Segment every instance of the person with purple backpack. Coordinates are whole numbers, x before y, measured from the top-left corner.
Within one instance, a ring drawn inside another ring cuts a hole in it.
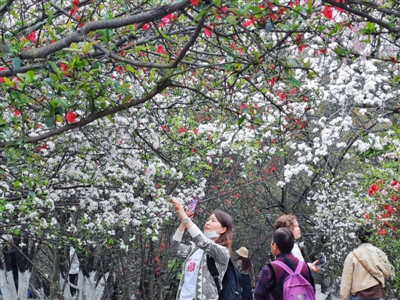
[[[294,244],[294,236],[290,229],[286,228],[279,228],[274,232],[271,244],[271,252],[276,258],[274,261],[264,266],[259,275],[257,284],[254,293],[254,300],[284,300],[288,299],[311,300],[315,299],[315,286],[312,274],[308,265],[294,256],[292,252]]]

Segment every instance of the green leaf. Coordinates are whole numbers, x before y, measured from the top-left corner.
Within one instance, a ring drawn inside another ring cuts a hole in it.
[[[52,115],[49,115],[45,116],[44,122],[47,127],[49,128],[53,128],[55,123],[54,118],[54,116]]]
[[[15,84],[7,77],[3,77],[4,83],[8,86],[12,86]]]
[[[209,10],[205,9],[203,10],[195,17],[194,21],[196,21],[208,12],[208,11]]]
[[[248,8],[250,9],[249,10],[253,12],[253,14],[257,14],[261,13],[261,9],[257,6],[252,6]]]
[[[13,58],[12,63],[13,68],[18,71],[19,69],[20,71],[21,65],[21,59],[17,56]]]
[[[294,78],[289,78],[285,80],[285,81],[298,88],[302,87],[301,86],[301,82],[298,80]]]
[[[28,83],[32,83],[34,80],[34,75],[35,75],[33,70],[30,70],[26,73],[27,77],[27,81]]]
[[[17,180],[14,182],[14,187],[17,188],[21,186],[21,182]]]
[[[62,107],[58,106],[55,108],[55,114],[58,115],[63,115],[64,113],[64,109]]]
[[[8,131],[9,129],[9,125],[5,123],[1,124],[0,125],[0,131]]]
[[[313,4],[313,0],[309,0],[307,6],[309,14],[310,13],[312,13]]]
[[[57,66],[58,65],[53,62],[54,61],[49,61],[49,63],[54,72],[58,72],[59,71],[59,67]]]
[[[131,97],[131,95],[126,95],[122,100],[122,104],[124,104],[130,101]]]
[[[240,128],[240,126],[246,119],[245,115],[244,117],[243,115],[238,121],[238,125]]]

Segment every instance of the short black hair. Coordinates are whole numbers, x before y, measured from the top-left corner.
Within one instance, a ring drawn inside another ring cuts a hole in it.
[[[356,236],[360,239],[361,243],[365,243],[369,242],[373,232],[372,230],[372,226],[368,224],[367,225],[363,225],[358,227],[355,233],[356,233]]]
[[[279,249],[281,253],[291,253],[294,246],[294,236],[291,230],[287,228],[281,227],[283,228],[279,228],[274,232],[273,237],[273,241],[277,246]]]

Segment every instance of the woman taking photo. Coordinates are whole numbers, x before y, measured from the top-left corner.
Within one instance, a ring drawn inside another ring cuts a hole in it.
[[[241,281],[242,291],[241,295],[243,300],[253,300],[253,294],[252,290],[255,286],[255,277],[252,262],[248,255],[248,251],[246,247],[242,247],[235,251],[239,255],[235,263],[236,266],[239,270],[241,274]]]
[[[232,231],[233,223],[231,218],[227,213],[220,211],[214,211],[205,224],[203,232],[196,226],[188,216],[179,200],[172,200],[174,208],[182,222],[173,236],[171,244],[171,253],[186,259],[183,266],[182,274],[176,298],[178,300],[218,300],[218,290],[213,278],[209,271],[207,264],[207,255],[213,258],[219,274],[218,279],[220,287],[222,284],[222,280],[228,265],[231,253]],[[186,228],[193,239],[190,245],[181,244],[182,237]]]

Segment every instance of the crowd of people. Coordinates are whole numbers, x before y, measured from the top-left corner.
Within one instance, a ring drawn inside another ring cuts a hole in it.
[[[173,200],[174,207],[181,221],[180,225],[173,236],[171,243],[171,252],[185,259],[176,299],[181,300],[202,300],[233,299],[254,300],[315,299],[315,288],[313,273],[321,271],[321,267],[318,260],[311,263],[305,263],[304,258],[295,240],[301,237],[300,227],[295,216],[291,215],[281,215],[274,224],[275,229],[270,246],[274,260],[263,267],[256,281],[248,249],[244,247],[239,248],[236,252],[238,256],[235,262],[236,267],[240,271],[241,293],[238,298],[228,298],[221,295],[221,287],[224,287],[224,275],[227,270],[232,252],[232,218],[226,213],[219,210],[212,212],[202,231],[195,225],[180,201]],[[369,227],[361,226],[356,233],[361,244],[358,248],[348,254],[344,264],[340,293],[341,300],[384,300],[386,296],[385,291],[385,279],[394,276],[394,269],[384,252],[371,244],[370,239],[372,232]],[[210,256],[214,259],[218,276],[213,278],[207,262]],[[181,243],[185,229],[190,234],[193,240],[189,245]]]
[[[247,248],[243,246],[235,251],[237,256],[235,260],[231,260],[232,254],[233,220],[229,214],[220,210],[212,211],[202,230],[192,221],[194,212],[188,208],[185,209],[180,201],[172,200],[173,206],[179,217],[181,222],[172,238],[170,250],[173,255],[184,259],[181,276],[176,294],[176,300],[279,300],[294,299],[311,300],[315,299],[315,287],[313,275],[321,270],[321,264],[319,260],[309,263],[305,263],[301,250],[296,242],[301,236],[301,231],[296,216],[286,214],[279,217],[275,222],[270,248],[272,256],[272,261],[264,266],[256,279],[252,262]],[[356,230],[356,235],[360,242],[360,246],[348,254],[344,262],[340,291],[340,300],[384,300],[386,296],[385,289],[385,280],[394,275],[394,268],[389,262],[385,253],[371,243],[372,228],[368,226],[361,226]],[[69,286],[70,295],[74,300],[77,296],[77,281],[80,265],[75,250],[71,245],[70,249]],[[15,257],[16,250],[11,241],[2,251],[10,257],[16,290],[18,290],[18,275]],[[191,235],[192,241],[188,244],[183,244],[182,240],[185,230]],[[236,275],[228,280],[226,274],[234,270]],[[235,279],[239,288],[235,289]]]

